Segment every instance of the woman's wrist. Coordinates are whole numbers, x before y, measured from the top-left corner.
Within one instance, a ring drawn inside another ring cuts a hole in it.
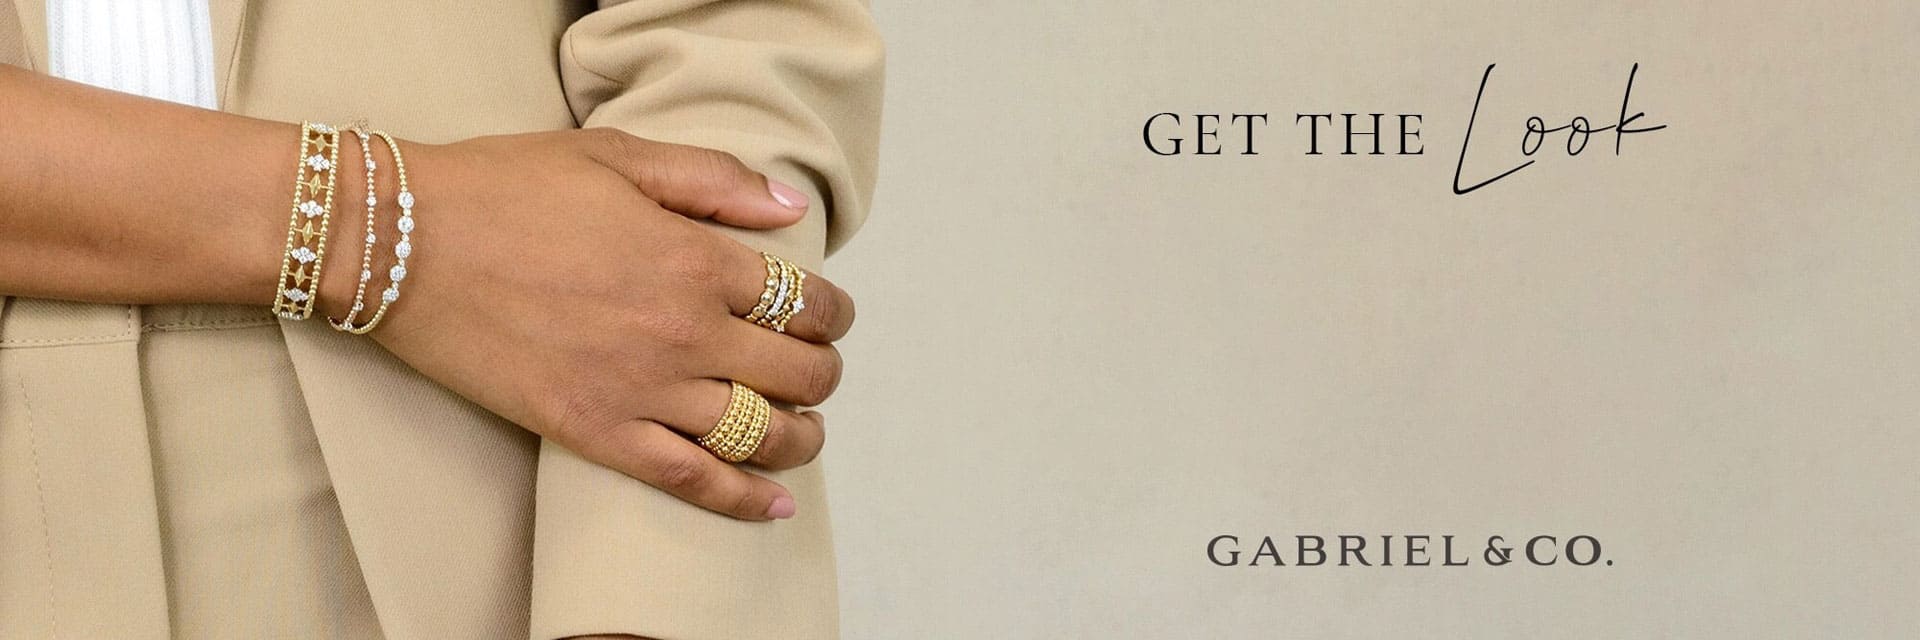
[[[216,241],[183,245],[180,249],[200,254],[187,264],[211,265],[214,275],[201,279],[212,288],[200,301],[261,306],[272,304],[281,287],[281,265],[287,254],[288,221],[295,213],[296,175],[301,125],[285,123],[271,123],[222,143],[227,158],[246,158],[248,179],[228,184],[247,184],[248,195],[224,207],[185,205],[197,212],[193,226],[211,230]],[[328,260],[322,265],[314,315],[327,314],[337,317],[352,305],[355,281],[343,273],[357,270],[365,219],[365,185],[358,170],[361,163],[357,137],[340,136],[340,177],[335,181],[332,218],[327,231]],[[204,199],[214,194],[197,194]]]
[[[179,136],[179,144],[191,146],[191,155],[181,159],[184,164],[203,168],[195,180],[166,179],[175,186],[163,192],[167,195],[142,204],[154,208],[130,215],[157,221],[173,221],[143,238],[157,265],[169,266],[151,272],[172,283],[146,283],[149,294],[126,302],[220,303],[265,306],[272,302],[284,246],[300,127],[296,124],[239,119],[218,131]],[[177,212],[174,216],[158,216],[166,210]]]
[[[245,170],[244,180],[216,181],[247,190],[245,195],[224,206],[208,206],[207,202],[219,196],[210,192],[194,194],[201,204],[182,204],[194,215],[196,227],[209,229],[214,242],[194,243],[191,250],[201,251],[199,263],[211,265],[216,275],[206,279],[216,288],[210,301],[233,304],[264,305],[271,301],[285,237],[286,219],[292,196],[292,169],[298,146],[299,125],[270,122],[264,126],[238,131],[229,139],[220,141],[213,155],[224,158],[245,158],[239,162],[228,162],[231,170]]]
[[[116,93],[0,67],[0,105],[10,115],[0,123],[0,225],[0,294],[120,304],[215,303],[267,306],[275,301],[295,195],[295,175],[302,134],[300,125],[241,117]],[[335,182],[335,219],[328,233],[333,256],[322,272],[318,311],[338,316],[352,305],[365,229],[365,183],[357,137],[347,135],[342,143],[343,177]],[[385,157],[380,175],[385,211],[393,212],[394,174]],[[389,239],[382,257],[392,257]]]

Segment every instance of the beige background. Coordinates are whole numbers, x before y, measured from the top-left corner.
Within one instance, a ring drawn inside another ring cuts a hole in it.
[[[1920,578],[1920,350],[1917,346],[1920,140],[1913,117],[1920,14],[1914,3],[1530,3],[1000,2],[876,3],[891,51],[882,187],[871,226],[829,268],[862,305],[844,390],[829,408],[829,466],[848,637],[1331,638],[1916,637]],[[1217,535],[1453,533],[1476,558],[1470,568],[1217,568],[1206,561],[1204,544]],[[1496,62],[1467,170],[1482,177],[1514,163],[1526,115],[1612,122],[1632,63],[1641,62],[1633,105],[1669,130],[1630,137],[1618,158],[1607,135],[1574,159],[1549,140],[1536,166],[1464,198],[1447,189],[1482,67]],[[1423,112],[1425,157],[1306,157],[1294,112]],[[1139,143],[1140,124],[1157,111],[1272,113],[1258,157],[1153,157]],[[1486,568],[1477,557],[1486,535],[1598,535],[1615,567]]]

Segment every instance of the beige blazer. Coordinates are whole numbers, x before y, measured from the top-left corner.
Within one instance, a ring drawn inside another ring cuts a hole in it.
[[[773,233],[725,232],[816,267],[826,251],[843,243],[865,216],[875,176],[883,50],[862,0],[792,0],[776,3],[676,0],[604,1],[596,8],[561,2],[327,0],[256,2],[211,0],[220,103],[226,111],[286,121],[366,118],[402,137],[435,143],[494,133],[611,125],[645,137],[722,149],[814,196],[815,210],[801,226]],[[831,539],[818,464],[774,475],[807,507],[791,522],[746,523],[711,514],[532,436],[423,378],[373,344],[312,323],[282,323],[282,330],[376,611],[389,638],[478,638],[526,628],[534,639],[610,630],[672,638],[812,638],[838,635]],[[47,585],[65,638],[165,638],[168,622],[138,365],[141,308],[0,298],[0,371],[34,389],[31,408],[46,514],[0,533],[0,540],[49,540]],[[37,0],[0,5],[0,60],[45,71],[44,6]],[[19,415],[19,393],[0,388],[0,416]],[[502,582],[529,585],[524,589],[477,589]]]

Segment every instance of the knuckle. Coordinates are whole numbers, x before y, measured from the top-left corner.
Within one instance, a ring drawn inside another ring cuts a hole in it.
[[[728,152],[697,147],[688,147],[694,150],[688,157],[684,172],[689,183],[707,191],[719,191],[735,187],[747,177],[755,174],[736,156]]]
[[[616,128],[601,126],[581,130],[581,133],[595,149],[605,153],[605,157],[614,158],[629,158],[638,155],[641,139]]]
[[[828,349],[829,356],[820,363],[806,369],[804,376],[801,403],[811,406],[822,404],[830,397],[837,388],[841,378],[843,364],[837,350]]]
[[[678,243],[662,255],[662,269],[681,283],[690,283],[702,287],[711,286],[721,276],[722,262],[718,253],[710,243],[697,241]]]
[[[645,316],[643,331],[662,344],[670,347],[685,348],[697,347],[706,343],[715,330],[711,323],[707,322],[697,314],[681,311],[660,309]]]
[[[807,439],[811,446],[798,447],[794,454],[789,457],[792,466],[800,466],[810,463],[817,458],[824,447],[824,429],[817,417],[813,417],[803,414],[798,414],[799,418],[795,428],[805,428],[817,433],[815,437]]]
[[[611,440],[616,422],[610,419],[612,402],[594,386],[563,386],[563,390],[551,396],[559,399],[551,421],[552,433],[543,434],[580,449],[595,449]]]
[[[712,477],[708,468],[697,459],[690,456],[676,456],[658,461],[655,476],[661,489],[682,496],[695,494],[707,487]]]
[[[764,464],[774,463],[789,458],[787,450],[792,440],[791,433],[792,425],[787,423],[784,419],[776,415],[773,424],[765,433],[753,458],[756,462]]]
[[[809,464],[816,460],[820,454],[824,449],[827,437],[824,425],[824,421],[816,416],[814,419],[819,435],[815,442],[815,446],[810,450],[800,464]]]
[[[760,496],[760,489],[752,483],[748,483],[745,487],[733,501],[732,507],[729,513],[742,517],[756,517],[765,511],[761,508],[756,508],[762,500]]]
[[[703,167],[715,176],[728,177],[735,177],[751,173],[746,164],[734,154],[726,151],[711,149],[703,149],[700,155],[703,162]]]
[[[807,465],[815,461],[823,449],[823,446],[815,446],[801,452],[802,455],[797,456],[794,460],[791,466],[796,467]]]
[[[856,306],[852,297],[844,291],[836,288],[838,294],[830,296],[834,301],[831,305],[838,316],[832,316],[844,318],[841,323],[846,330],[850,330],[856,319]]]
[[[840,311],[841,304],[835,295],[824,291],[817,295],[804,295],[805,308],[796,318],[822,330],[831,327],[831,321]]]

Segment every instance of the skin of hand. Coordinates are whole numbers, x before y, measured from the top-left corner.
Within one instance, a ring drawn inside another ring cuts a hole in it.
[[[403,296],[372,337],[415,369],[476,403],[582,455],[707,509],[745,520],[791,518],[797,507],[785,487],[720,460],[692,441],[716,425],[729,402],[729,380],[739,381],[775,401],[810,407],[824,401],[837,387],[843,362],[831,343],[845,335],[854,320],[852,300],[828,280],[808,274],[805,307],[782,334],[743,320],[763,291],[767,267],[757,251],[704,227],[694,219],[761,228],[791,224],[806,207],[805,195],[768,179],[723,152],[644,140],[609,128],[477,138],[446,145],[403,144],[420,226]],[[811,462],[825,441],[821,414],[776,409],[764,442],[748,463],[773,470]],[[354,277],[324,279],[322,300],[350,305]]]

